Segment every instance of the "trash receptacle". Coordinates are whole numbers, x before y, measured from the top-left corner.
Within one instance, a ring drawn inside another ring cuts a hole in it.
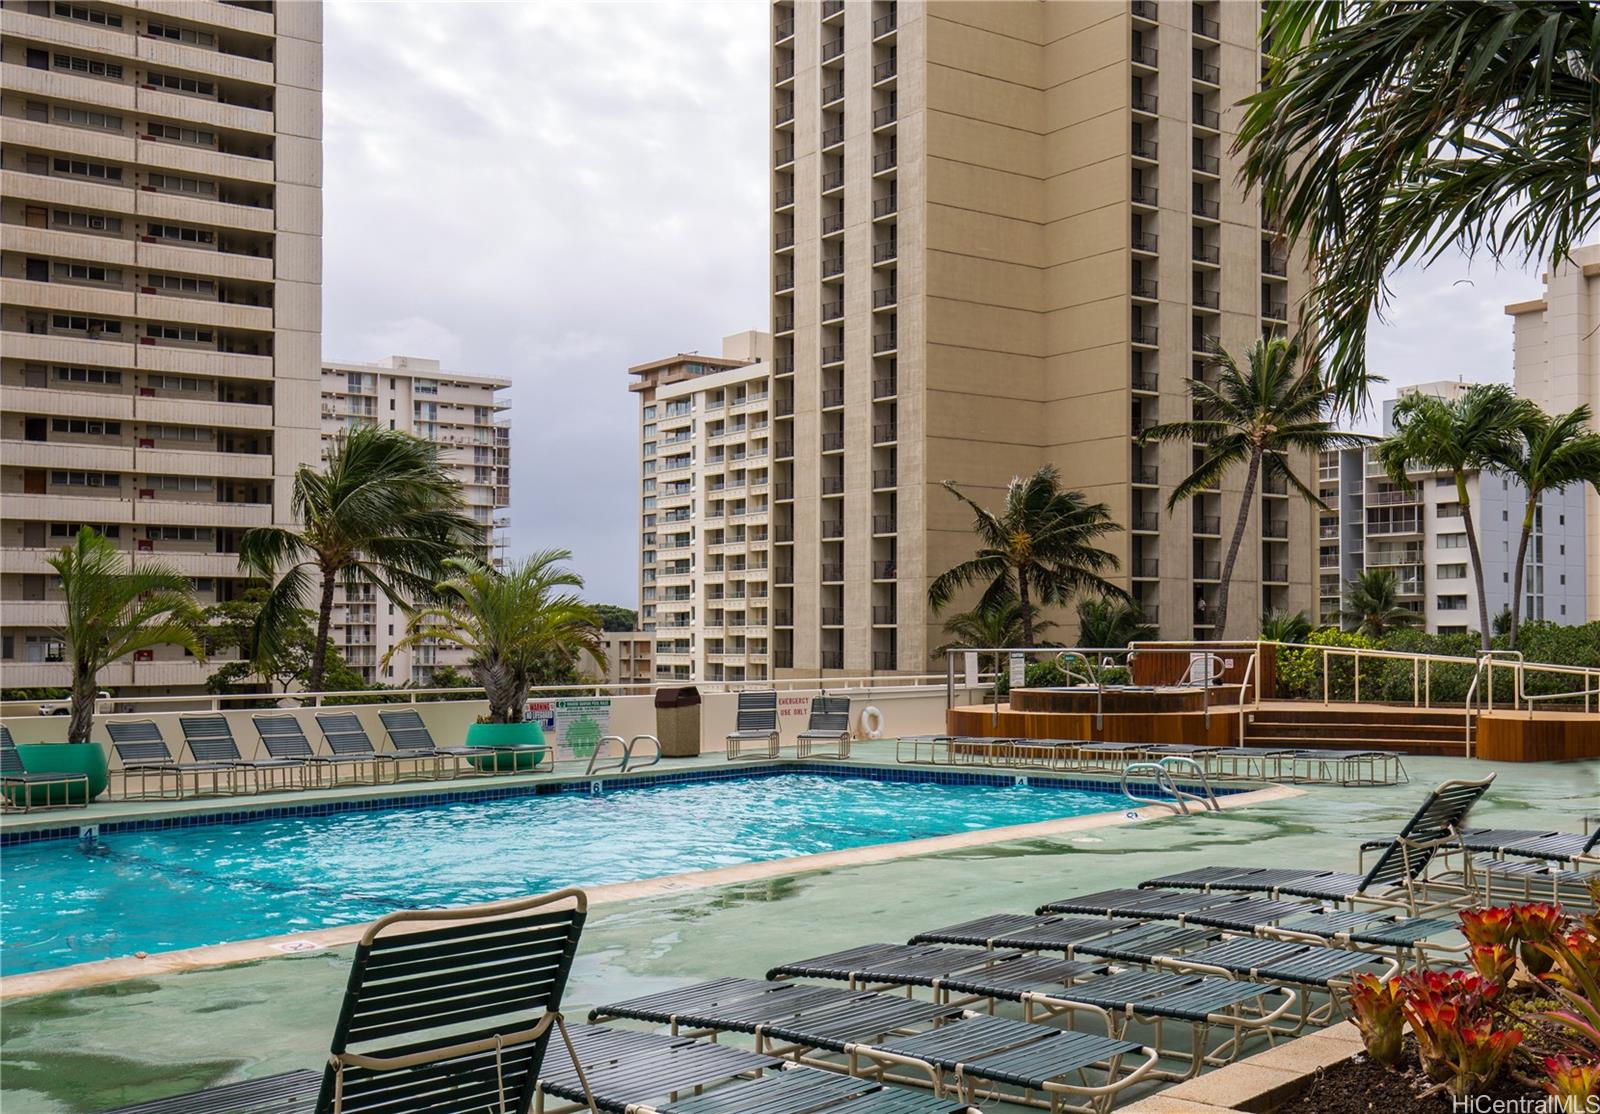
[[[654,705],[656,710],[656,733],[661,745],[661,752],[664,757],[685,757],[698,756],[701,751],[701,698],[697,688],[693,686],[659,688],[655,695]]]

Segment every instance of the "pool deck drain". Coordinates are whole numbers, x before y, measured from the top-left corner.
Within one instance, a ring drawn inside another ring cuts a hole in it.
[[[1094,829],[1165,819],[1182,819],[1157,805],[1120,812],[1109,812],[1009,826],[762,861],[625,882],[585,887],[591,906],[642,900],[673,894],[956,851],[1021,840],[1046,839]],[[0,978],[0,1003],[36,995],[105,985],[125,980],[203,969],[355,944],[371,922],[361,922],[305,932],[88,962]],[[1257,790],[1224,794],[1216,800],[1221,809],[1236,809],[1305,794],[1303,789],[1276,785]]]

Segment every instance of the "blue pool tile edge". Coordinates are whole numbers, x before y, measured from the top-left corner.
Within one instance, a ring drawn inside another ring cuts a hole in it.
[[[1030,787],[1120,794],[1121,784],[1108,778],[1046,776],[801,761],[790,761],[750,766],[702,768],[636,776],[579,776],[480,789],[438,790],[427,792],[189,813],[121,820],[108,820],[0,833],[0,848],[53,840],[80,839],[86,831],[108,834],[245,823],[271,819],[487,801],[571,793],[591,793],[695,782],[753,780],[798,773],[846,779],[862,779],[886,782],[1002,787],[1024,782]],[[1211,786],[1212,793],[1218,797],[1251,791],[1240,786]],[[1177,783],[1180,790],[1198,794],[1204,791],[1199,784]],[[1153,803],[1147,799],[1133,799],[1139,805]]]

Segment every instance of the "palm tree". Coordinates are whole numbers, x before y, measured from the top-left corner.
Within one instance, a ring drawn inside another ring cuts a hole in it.
[[[1329,376],[1341,408],[1364,409],[1368,379],[1365,341],[1369,318],[1383,306],[1385,274],[1407,262],[1430,261],[1453,248],[1525,261],[1560,259],[1594,227],[1600,208],[1593,171],[1597,57],[1593,6],[1579,3],[1532,3],[1521,0],[1327,0],[1264,5],[1262,31],[1271,63],[1261,91],[1249,98],[1236,146],[1245,152],[1244,184],[1260,189],[1263,205],[1316,262],[1319,274],[1301,320],[1329,361]]]
[[[446,560],[481,542],[482,528],[462,512],[459,486],[439,460],[437,445],[403,432],[362,425],[334,437],[321,470],[303,464],[295,474],[291,503],[300,528],[260,527],[247,531],[240,541],[240,565],[274,585],[261,608],[256,625],[256,652],[271,661],[282,649],[279,632],[291,629],[293,612],[317,598],[316,638],[307,683],[310,691],[318,691],[323,681],[335,588],[374,582],[389,600],[409,612],[411,600],[429,593]]]
[[[930,655],[936,659],[944,658],[949,651],[972,647],[1006,648],[1023,646],[1025,642],[1021,607],[1013,595],[1001,600],[991,608],[979,607],[951,615],[943,625],[943,631],[953,640],[935,648]],[[1033,633],[1040,636],[1055,625],[1046,620],[1034,618]],[[1000,661],[997,654],[988,664],[997,674],[1000,669]]]
[[[1110,649],[1125,647],[1135,641],[1155,638],[1157,628],[1145,622],[1142,612],[1137,603],[1123,598],[1102,596],[1097,598],[1085,597],[1078,599],[1076,610],[1079,625],[1078,644],[1085,647]]]
[[[1574,484],[1590,484],[1600,491],[1600,435],[1587,429],[1591,414],[1586,404],[1562,415],[1552,416],[1535,406],[1525,405],[1517,432],[1519,438],[1499,461],[1500,468],[1521,482],[1526,498],[1518,549],[1514,565],[1509,630],[1509,645],[1515,648],[1519,634],[1526,554],[1541,496],[1546,492],[1558,492]]]
[[[1142,435],[1140,442],[1171,441],[1201,445],[1201,459],[1192,472],[1175,487],[1167,503],[1169,511],[1179,502],[1218,486],[1223,475],[1241,463],[1247,467],[1239,512],[1221,570],[1213,621],[1216,638],[1225,636],[1232,576],[1260,478],[1281,479],[1318,508],[1329,509],[1294,472],[1288,463],[1290,453],[1314,453],[1357,445],[1371,438],[1337,430],[1323,417],[1334,398],[1314,363],[1299,369],[1299,345],[1278,336],[1257,341],[1248,351],[1246,369],[1219,345],[1212,350],[1212,364],[1219,370],[1214,384],[1194,377],[1187,382],[1196,417],[1191,420],[1157,424]]]
[[[1116,557],[1092,544],[1101,536],[1121,528],[1112,521],[1106,504],[1090,503],[1081,492],[1061,489],[1057,469],[1048,463],[1027,478],[1014,477],[1008,486],[1004,508],[998,513],[985,509],[947,480],[943,486],[974,511],[974,529],[980,544],[975,555],[936,577],[927,590],[930,605],[936,612],[946,606],[958,591],[981,582],[987,584],[975,610],[990,611],[1012,597],[1019,603],[1023,647],[1035,646],[1035,607],[1065,604],[1074,594],[1085,590],[1122,597],[1127,594],[1101,575],[1120,567]]]
[[[91,528],[81,526],[73,541],[48,561],[59,576],[66,606],[65,626],[60,630],[71,665],[69,743],[88,742],[94,715],[98,673],[105,667],[133,653],[160,645],[178,645],[204,661],[204,618],[193,600],[191,578],[158,561],[143,561],[133,568],[128,556]]]
[[[1448,400],[1419,392],[1407,393],[1393,410],[1394,432],[1377,445],[1375,455],[1396,485],[1407,491],[1413,487],[1407,472],[1412,469],[1449,472],[1454,480],[1477,590],[1482,648],[1490,649],[1491,634],[1481,554],[1474,525],[1467,481],[1471,473],[1492,467],[1510,454],[1526,408],[1503,384],[1479,384]]]
[[[1260,638],[1266,641],[1295,645],[1305,643],[1312,631],[1312,622],[1304,611],[1289,612],[1285,609],[1276,609],[1268,612],[1262,616]]]
[[[1376,568],[1364,571],[1347,583],[1340,613],[1342,619],[1352,624],[1357,632],[1376,639],[1393,629],[1419,627],[1423,621],[1421,614],[1398,604],[1399,579],[1392,569]]]
[[[562,563],[571,559],[569,550],[542,550],[499,571],[470,558],[450,558],[443,563],[451,575],[433,587],[439,602],[418,608],[412,615],[406,633],[386,655],[385,661],[401,650],[432,641],[449,642],[468,651],[472,677],[484,689],[489,705],[489,723],[522,722],[527,694],[538,672],[555,662],[571,663],[586,650],[604,670],[606,665],[601,614],[575,594],[585,582]]]

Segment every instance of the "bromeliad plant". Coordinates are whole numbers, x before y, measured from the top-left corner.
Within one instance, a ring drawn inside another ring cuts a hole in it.
[[[1369,973],[1355,977],[1349,992],[1350,1009],[1354,1023],[1361,1034],[1369,1058],[1385,1066],[1394,1067],[1402,1058],[1407,990],[1403,981],[1395,976],[1382,981]]]

